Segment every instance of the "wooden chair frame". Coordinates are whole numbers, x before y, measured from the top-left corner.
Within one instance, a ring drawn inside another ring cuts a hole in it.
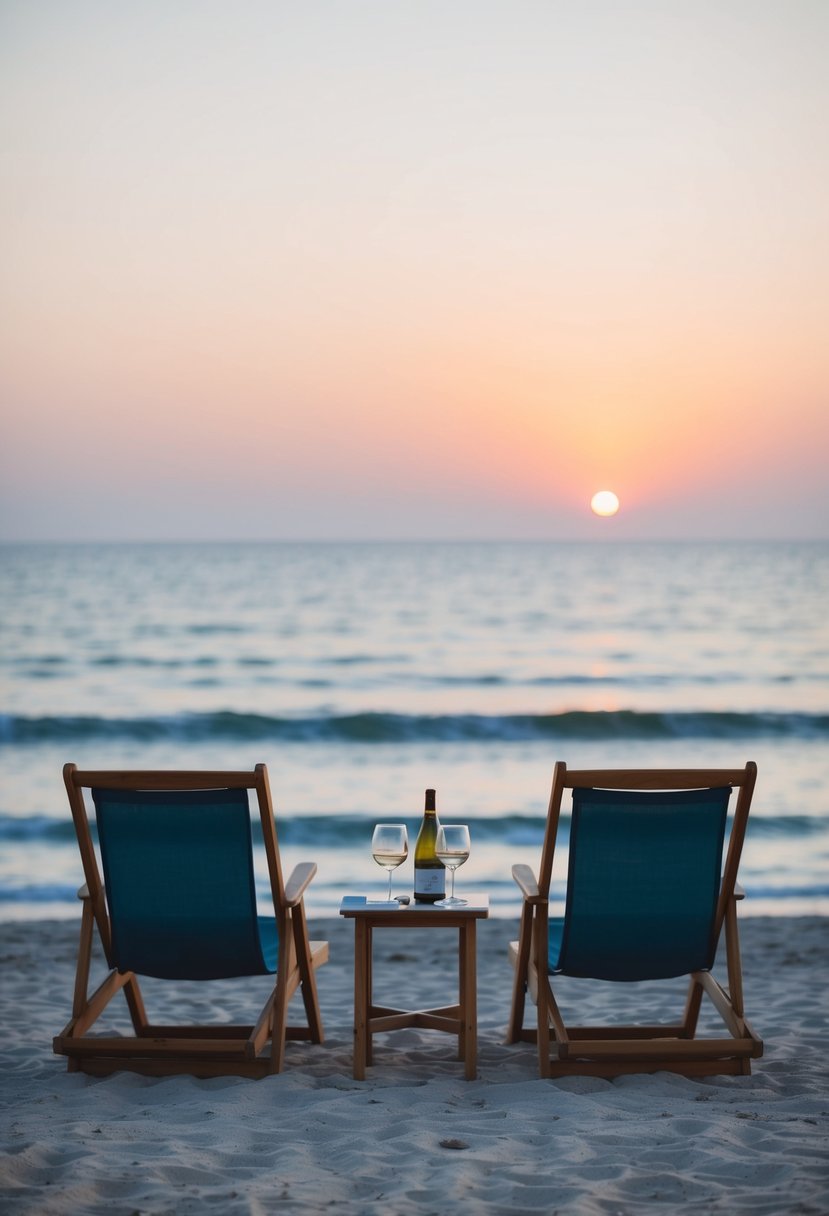
[[[565,762],[555,764],[538,880],[528,865],[515,865],[511,872],[522,892],[523,901],[518,941],[510,943],[509,953],[515,972],[507,1042],[531,1041],[537,1043],[539,1076],[592,1075],[604,1077],[667,1070],[689,1076],[716,1074],[750,1074],[752,1058],[762,1057],[763,1043],[745,1019],[736,902],[744,896],[736,879],[757,771],[753,761],[741,769],[568,770]],[[549,894],[562,799],[565,789],[668,790],[707,788],[731,784],[738,792],[712,932],[712,952],[716,947],[724,925],[728,987],[724,989],[708,971],[691,972],[682,1020],[672,1025],[566,1026],[553,993],[548,962]],[[697,1026],[703,995],[707,995],[725,1024],[729,1038],[696,1038]],[[536,1028],[524,1029],[525,996],[528,990],[537,1007]]]
[[[328,942],[309,941],[303,896],[317,869],[314,863],[297,864],[287,883],[283,882],[267,768],[261,763],[252,771],[81,771],[73,764],[66,764],[63,773],[81,853],[85,882],[77,894],[82,901],[80,940],[71,1020],[53,1041],[54,1052],[68,1056],[68,1069],[101,1076],[122,1069],[150,1075],[189,1073],[197,1076],[236,1075],[260,1077],[283,1070],[286,1040],[304,1039],[320,1044],[324,1037],[314,970],[328,960]],[[91,834],[83,790],[91,787],[165,791],[242,789],[255,790],[260,815],[279,944],[277,970],[272,991],[254,1025],[168,1026],[149,1022],[136,974],[113,969],[92,994],[88,991],[94,932],[96,927],[105,957],[112,968],[111,927],[105,891]],[[115,994],[123,989],[134,1031],[134,1036],[91,1036],[87,1033]],[[308,1026],[289,1026],[287,1021],[289,1001],[300,987]],[[271,1055],[261,1054],[270,1040]]]

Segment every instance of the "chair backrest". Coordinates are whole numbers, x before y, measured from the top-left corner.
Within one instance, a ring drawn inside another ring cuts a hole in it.
[[[674,976],[711,967],[712,931],[719,888],[723,840],[730,787],[714,789],[662,793],[574,789],[565,918],[558,968],[566,974],[613,980],[633,980]]]
[[[87,881],[110,965],[143,975],[181,979],[213,979],[273,972],[276,959],[261,944],[256,898],[248,789],[257,789],[277,923],[282,922],[283,889],[272,809],[264,765],[251,773],[82,773],[68,765],[65,773]],[[103,890],[82,792],[89,787],[95,808],[103,873]]]
[[[662,979],[712,967],[726,902],[733,891],[756,772],[752,764],[744,770],[607,770],[572,772],[556,765],[539,886],[548,897],[554,845],[564,788],[573,788],[573,804],[565,913],[557,970],[565,974],[612,980]],[[731,786],[740,788],[724,871],[722,857]]]

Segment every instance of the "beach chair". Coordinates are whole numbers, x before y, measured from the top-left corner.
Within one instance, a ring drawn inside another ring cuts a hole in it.
[[[750,1059],[762,1056],[762,1042],[745,1020],[736,903],[744,894],[735,882],[757,770],[752,762],[741,769],[569,770],[563,762],[555,765],[538,880],[528,865],[514,865],[512,873],[523,895],[519,939],[508,947],[515,974],[507,1042],[536,1041],[541,1077],[583,1074],[606,1077],[635,1072],[671,1071],[689,1076],[751,1073]],[[549,977],[564,976],[623,982],[689,977],[683,1019],[671,1025],[565,1026]],[[551,876],[563,794],[569,788],[573,798],[564,918],[549,915]],[[723,1037],[696,1037],[703,994],[709,998],[728,1031]],[[710,974],[723,925],[725,929],[727,990]],[[536,1028],[523,1029],[526,991],[537,1005]],[[738,791],[723,869],[722,859],[731,789]]]
[[[187,1073],[202,1077],[229,1074],[257,1077],[282,1071],[286,1039],[324,1040],[314,970],[328,959],[328,943],[309,940],[302,896],[317,870],[314,863],[298,864],[285,884],[283,880],[266,766],[243,772],[81,771],[67,763],[64,774],[86,880],[78,894],[82,901],[81,933],[71,1021],[53,1041],[54,1052],[68,1056],[68,1070],[100,1075],[123,1069],[153,1075]],[[138,977],[200,981],[274,975],[273,987],[255,1025],[158,1026],[148,1021]],[[274,916],[257,916],[249,791],[255,791],[268,869]],[[87,1034],[111,999],[123,989],[135,1034]],[[88,992],[95,927],[110,971],[91,996]],[[288,1004],[299,987],[308,1025],[287,1026]],[[94,803],[103,879],[90,829],[84,790]]]

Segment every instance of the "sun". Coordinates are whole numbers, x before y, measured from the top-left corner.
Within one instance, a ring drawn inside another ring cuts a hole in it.
[[[593,495],[590,505],[592,510],[596,515],[604,517],[615,515],[618,511],[620,506],[619,500],[617,496],[614,492],[607,490],[601,490]]]

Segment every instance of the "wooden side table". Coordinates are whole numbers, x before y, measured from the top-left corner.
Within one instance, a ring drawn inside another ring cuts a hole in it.
[[[356,1080],[364,1080],[366,1066],[372,1063],[372,1036],[376,1033],[410,1026],[437,1030],[458,1036],[458,1057],[464,1060],[466,1079],[475,1079],[477,1069],[476,922],[489,916],[489,896],[474,894],[466,896],[466,905],[450,908],[438,908],[428,904],[405,906],[369,902],[363,897],[344,897],[339,914],[355,922],[354,1057],[353,1073]],[[384,927],[404,929],[454,928],[458,929],[459,973],[459,1004],[440,1008],[408,1011],[374,1005],[372,995],[373,929]]]

